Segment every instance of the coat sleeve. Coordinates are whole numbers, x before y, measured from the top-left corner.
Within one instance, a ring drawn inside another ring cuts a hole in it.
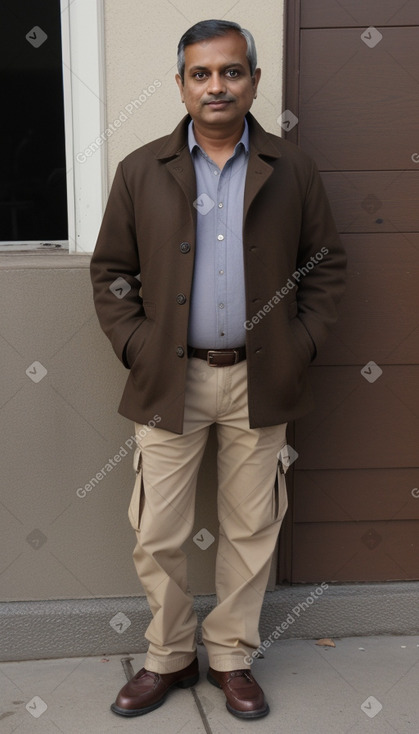
[[[109,339],[116,354],[126,367],[131,367],[127,352],[128,342],[133,334],[140,328],[146,319],[140,292],[140,265],[135,226],[134,206],[124,178],[123,164],[119,163],[113,182],[90,266],[90,270],[95,308],[101,327]]]
[[[298,306],[298,317],[308,332],[314,344],[313,360],[318,349],[326,339],[330,327],[338,318],[337,306],[343,294],[345,287],[346,254],[337,231],[323,183],[315,163],[311,160],[311,168],[304,201],[296,272],[292,275],[298,282],[297,300]]]

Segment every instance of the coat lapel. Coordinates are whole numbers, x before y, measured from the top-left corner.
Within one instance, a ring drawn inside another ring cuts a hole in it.
[[[164,163],[169,172],[177,182],[183,191],[186,197],[194,219],[195,219],[196,210],[192,207],[196,197],[196,180],[194,167],[187,143],[187,131],[188,125],[191,119],[187,114],[180,122],[175,129],[165,140],[163,144],[156,154],[156,158]]]
[[[266,132],[259,124],[250,112],[246,115],[249,126],[250,140],[250,152],[245,185],[244,200],[243,221],[245,222],[249,208],[254,199],[273,172],[272,166],[263,158],[274,159],[279,158],[281,154],[276,146]]]
[[[188,148],[186,145],[176,156],[176,157],[166,162],[167,169],[175,179],[183,190],[191,205],[196,198],[196,180],[194,168],[191,156]]]

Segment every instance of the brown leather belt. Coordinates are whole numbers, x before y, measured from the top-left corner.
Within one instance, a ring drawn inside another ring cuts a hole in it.
[[[246,349],[244,346],[239,348],[231,349],[211,349],[213,350],[198,349],[188,346],[188,357],[191,357],[205,360],[210,366],[217,367],[232,366],[246,359]]]

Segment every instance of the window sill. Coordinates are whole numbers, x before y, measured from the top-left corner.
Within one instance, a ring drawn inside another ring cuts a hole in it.
[[[58,268],[75,269],[88,268],[90,265],[91,253],[81,254],[71,254],[67,251],[43,252],[38,251],[29,253],[27,252],[14,253],[10,252],[6,253],[0,252],[0,270],[33,269],[51,269]]]

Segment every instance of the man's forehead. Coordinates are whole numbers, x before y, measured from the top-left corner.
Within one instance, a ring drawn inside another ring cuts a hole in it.
[[[201,65],[205,67],[206,63],[217,61],[219,63],[233,63],[244,64],[246,60],[247,45],[243,36],[234,30],[222,36],[216,36],[212,38],[196,42],[185,47],[185,61],[187,66],[196,65]]]

